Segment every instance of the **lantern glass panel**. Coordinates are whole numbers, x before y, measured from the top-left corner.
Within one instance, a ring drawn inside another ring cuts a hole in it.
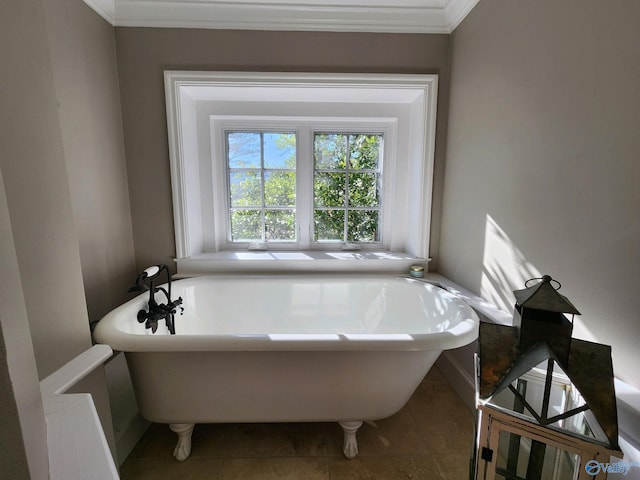
[[[560,368],[556,364],[553,370],[548,409],[544,415],[543,408],[545,383],[548,363],[544,362],[520,377],[511,384],[511,388],[506,388],[494,396],[489,403],[499,407],[516,413],[535,423],[540,423],[529,409],[533,409],[539,417],[551,418],[585,405],[585,401],[578,390]],[[590,424],[594,424],[593,417],[590,422],[587,417],[589,412],[579,412],[566,418],[560,419],[547,425],[591,439],[603,440],[602,435],[597,435]],[[514,389],[526,400],[527,406],[515,395]]]
[[[506,431],[500,431],[496,472],[496,479],[502,480],[527,479],[564,480],[577,478],[581,458],[577,454],[560,449],[550,445],[535,441],[529,438]]]

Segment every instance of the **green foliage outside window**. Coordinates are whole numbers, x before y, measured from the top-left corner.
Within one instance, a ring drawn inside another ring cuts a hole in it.
[[[382,136],[373,134],[340,134],[324,133],[314,135],[314,241],[379,242],[380,172],[380,155],[382,144]]]
[[[231,229],[232,241],[296,241],[296,137],[294,133],[248,132],[227,132],[227,162],[229,174]],[[314,209],[313,214],[315,241],[379,242],[380,172],[380,155],[382,144],[382,135],[321,133],[314,136]]]

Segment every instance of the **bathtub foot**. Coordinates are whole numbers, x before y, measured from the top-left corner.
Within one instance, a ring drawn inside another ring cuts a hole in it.
[[[183,461],[187,459],[191,452],[191,436],[194,428],[194,424],[169,424],[170,429],[178,435],[178,441],[173,453],[174,457],[179,461]]]
[[[343,454],[347,459],[351,459],[355,458],[358,454],[358,448],[356,436],[356,432],[361,426],[363,422],[361,421],[348,421],[344,422],[339,422],[344,432]]]

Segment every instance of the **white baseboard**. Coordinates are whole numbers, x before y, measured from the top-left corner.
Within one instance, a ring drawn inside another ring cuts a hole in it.
[[[435,364],[451,386],[470,411],[475,412],[476,407],[475,402],[475,383],[472,374],[466,371],[460,364],[449,352],[445,351],[440,356]]]
[[[127,428],[120,434],[116,440],[116,449],[118,460],[118,466],[121,466],[146,431],[150,424],[149,422],[144,419],[137,413],[132,419]]]

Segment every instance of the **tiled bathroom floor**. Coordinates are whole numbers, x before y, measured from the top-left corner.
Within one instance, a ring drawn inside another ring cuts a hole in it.
[[[394,416],[377,422],[365,423],[357,433],[360,455],[355,459],[348,460],[342,456],[342,428],[336,423],[252,424],[199,424],[194,429],[191,455],[185,462],[177,462],[172,455],[177,436],[165,425],[153,424],[121,466],[120,473],[123,480],[320,480],[467,480],[469,460],[473,446],[474,418],[434,366],[404,409]]]

